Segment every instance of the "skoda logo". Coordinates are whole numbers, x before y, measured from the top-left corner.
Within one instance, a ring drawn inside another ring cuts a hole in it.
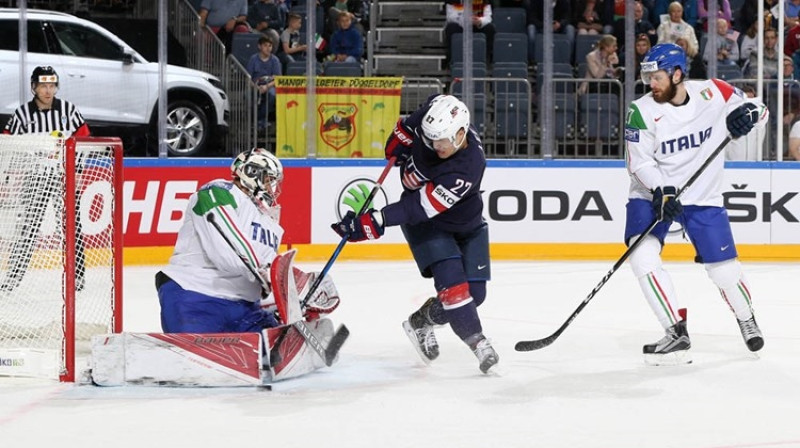
[[[374,180],[366,178],[357,178],[350,181],[342,187],[337,197],[335,214],[339,222],[348,211],[352,211],[357,214],[361,211],[370,193],[377,184]],[[371,202],[364,210],[372,208],[379,210],[388,204],[388,200],[386,194],[382,188],[379,188]]]

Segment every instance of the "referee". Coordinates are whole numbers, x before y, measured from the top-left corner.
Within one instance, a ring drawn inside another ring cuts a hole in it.
[[[31,77],[32,100],[16,109],[3,130],[3,134],[50,134],[65,137],[90,135],[89,128],[76,106],[55,96],[59,85],[58,74],[51,66],[38,66],[33,71]],[[19,235],[10,254],[14,254],[1,286],[0,291],[12,291],[20,284],[30,264],[48,201],[57,195],[57,183],[52,181],[55,174],[51,169],[44,169],[25,179],[31,185],[42,185],[38,188],[29,188],[22,192],[22,202],[25,206],[24,218],[18,229]],[[76,222],[77,243],[76,252],[76,289],[82,290],[85,283],[85,253],[80,220]],[[80,202],[78,196],[76,191],[76,204]]]

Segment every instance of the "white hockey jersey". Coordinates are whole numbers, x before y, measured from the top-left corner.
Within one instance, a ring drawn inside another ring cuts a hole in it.
[[[276,256],[284,231],[279,223],[255,205],[252,199],[230,181],[218,179],[207,183],[191,196],[177,240],[173,254],[163,272],[185,289],[224,299],[255,301],[261,300],[261,284],[242,262],[239,255],[246,258],[255,267],[266,267]],[[213,214],[216,222],[236,248],[238,256],[207,219],[207,214]]]
[[[626,116],[625,138],[626,142],[626,163],[631,179],[629,197],[652,200],[651,191],[660,186],[674,186],[680,189],[722,142],[728,133],[726,122],[727,115],[746,100],[742,91],[721,80],[713,79],[701,81],[684,81],[689,98],[686,104],[679,106],[668,103],[657,103],[650,93],[632,102]],[[692,185],[679,198],[684,205],[723,206],[722,191],[724,156],[719,155]],[[757,127],[764,127],[768,118],[768,111],[763,103],[757,102],[760,115]]]

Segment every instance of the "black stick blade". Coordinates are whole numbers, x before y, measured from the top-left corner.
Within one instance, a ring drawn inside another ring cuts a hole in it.
[[[515,350],[521,352],[526,352],[541,349],[550,345],[555,341],[556,337],[552,336],[546,338],[538,340],[524,341],[519,341],[515,346]]]
[[[327,366],[331,366],[339,351],[349,336],[350,334],[349,329],[342,323],[332,337],[325,351],[325,362]]]

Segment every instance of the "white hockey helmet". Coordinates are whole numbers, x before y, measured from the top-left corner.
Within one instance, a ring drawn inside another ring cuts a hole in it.
[[[439,95],[433,99],[429,109],[423,118],[422,123],[422,137],[428,147],[433,148],[433,141],[448,138],[458,150],[463,141],[457,143],[456,139],[459,131],[463,128],[468,133],[470,122],[470,114],[465,104],[457,98],[451,95]]]
[[[250,150],[240,153],[234,160],[231,166],[232,175],[249,193],[255,199],[270,207],[277,206],[277,199],[280,194],[283,177],[283,166],[277,157],[264,148],[254,148]]]

